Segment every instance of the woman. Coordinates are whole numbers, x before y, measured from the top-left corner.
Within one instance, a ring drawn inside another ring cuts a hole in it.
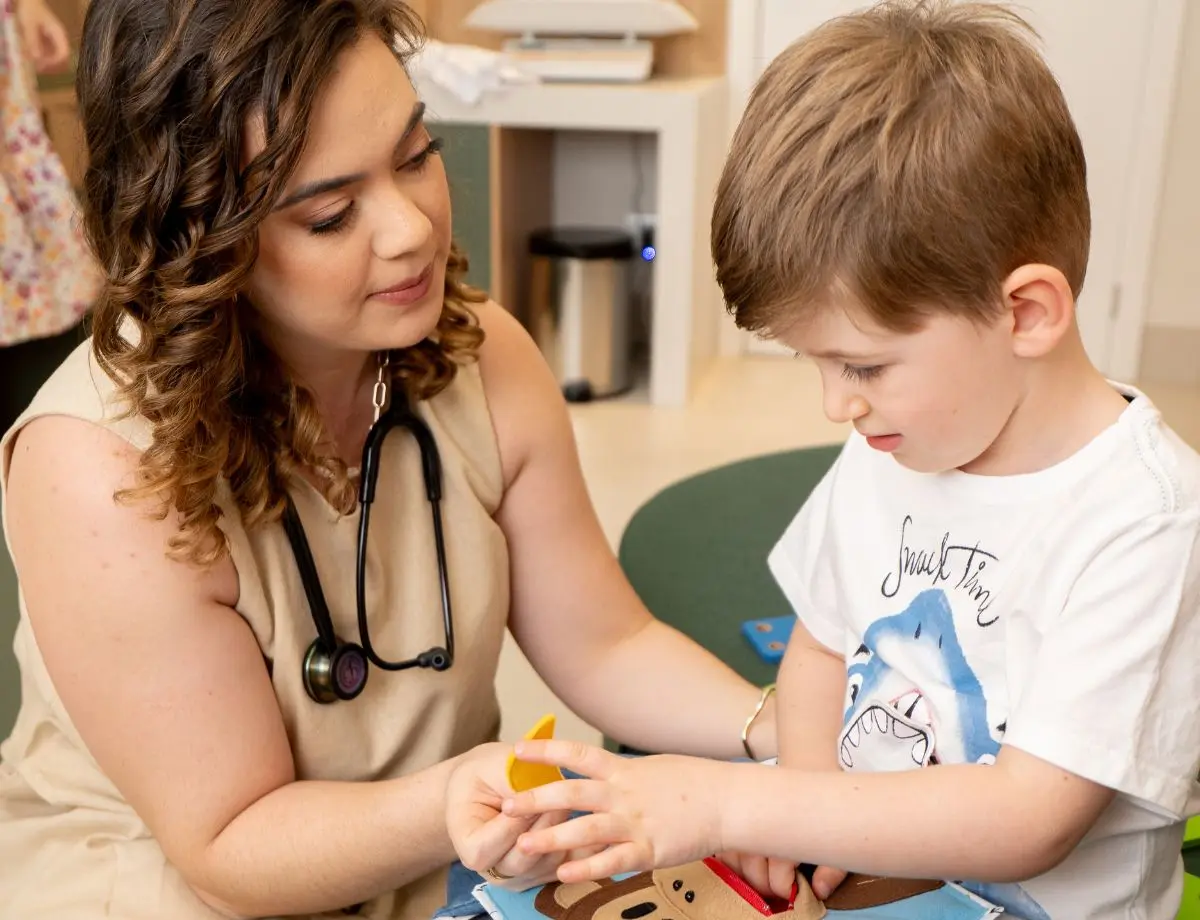
[[[67,360],[3,441],[7,526],[23,596],[16,650],[23,672],[23,705],[0,771],[0,864],[12,916],[195,920],[355,911],[368,918],[426,918],[444,898],[445,869],[455,856],[444,817],[446,778],[467,757],[490,763],[489,782],[504,783],[493,675],[506,626],[549,686],[589,722],[633,745],[731,758],[759,694],[695,645],[651,619],[621,575],[589,505],[563,400],[536,347],[507,312],[461,283],[465,262],[452,243],[446,175],[402,61],[418,43],[417,23],[402,5],[381,0],[91,0],[77,81],[89,152],[84,225],[108,278],[95,312],[93,337]],[[520,885],[553,872],[512,851],[516,824],[491,868]],[[383,423],[423,421],[440,456],[440,472],[404,426],[366,445],[379,408]],[[374,481],[359,605],[357,486]],[[388,672],[338,642],[361,643],[380,660],[426,664]],[[769,714],[750,737],[757,754],[775,745]],[[451,602],[452,641],[444,629],[443,592]],[[440,477],[440,530],[431,521]]]
[[[45,132],[36,98],[34,71],[42,74],[59,70],[68,62],[70,49],[64,26],[42,0],[0,0],[0,369],[0,431],[8,427],[51,370],[82,339],[76,327],[94,295],[99,277],[89,258],[75,218],[75,203],[65,171]]]

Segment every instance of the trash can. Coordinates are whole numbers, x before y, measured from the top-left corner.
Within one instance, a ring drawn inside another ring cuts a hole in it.
[[[627,276],[634,253],[633,241],[625,231],[598,227],[561,227],[540,230],[531,234],[528,246],[531,263],[527,321],[529,330],[558,379],[567,400],[577,402],[608,397],[626,391],[631,385],[630,295]]]

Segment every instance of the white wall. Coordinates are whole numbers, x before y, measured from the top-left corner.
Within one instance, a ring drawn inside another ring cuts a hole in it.
[[[1147,326],[1200,329],[1200,0],[1188,0],[1173,115],[1168,140],[1168,150],[1148,305]]]
[[[620,132],[588,132],[565,131],[554,134],[553,222],[558,226],[583,225],[623,228],[626,217],[631,213],[654,214],[657,210],[657,141],[655,136]],[[633,321],[630,331],[632,345],[636,350],[649,343],[649,306],[650,268],[635,260],[630,267],[630,292]]]
[[[596,224],[621,228],[627,213],[653,213],[656,209],[656,141],[653,135],[641,135],[619,132],[587,132],[563,131],[555,134],[554,218],[556,225]]]

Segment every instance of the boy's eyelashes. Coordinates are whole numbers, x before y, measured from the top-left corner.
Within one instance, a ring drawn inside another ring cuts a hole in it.
[[[842,376],[848,379],[863,382],[877,378],[883,371],[885,366],[881,365],[867,366],[859,366],[846,364],[843,368]]]
[[[887,365],[861,365],[843,364],[842,377],[859,382],[864,382],[877,378],[886,369]],[[805,353],[798,351],[793,351],[793,358],[800,359],[805,357]]]

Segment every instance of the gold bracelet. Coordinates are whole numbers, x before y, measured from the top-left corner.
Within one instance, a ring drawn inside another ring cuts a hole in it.
[[[745,723],[741,735],[742,744],[747,758],[751,760],[757,760],[751,749],[748,739],[749,734],[755,722],[765,706],[769,697],[776,691],[776,684],[772,683],[763,688],[761,695],[755,708]]]

